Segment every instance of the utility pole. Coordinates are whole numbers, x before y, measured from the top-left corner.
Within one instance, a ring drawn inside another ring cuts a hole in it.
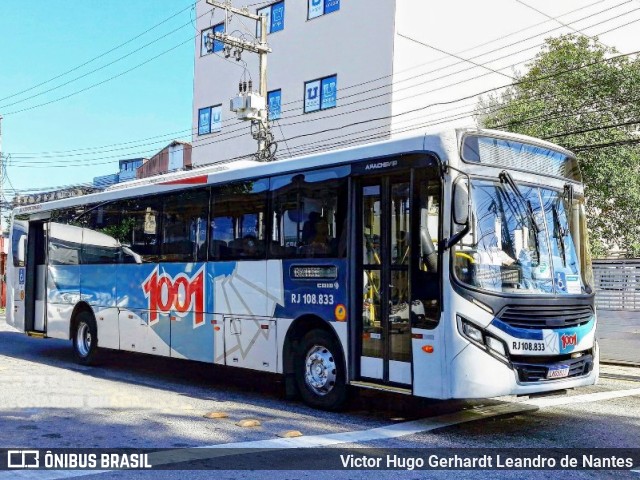
[[[266,101],[267,97],[267,55],[272,52],[267,43],[267,17],[263,15],[257,15],[249,12],[248,8],[236,8],[231,5],[231,0],[227,0],[223,3],[213,0],[205,0],[208,5],[225,10],[225,32],[214,32],[209,35],[212,46],[215,39],[225,44],[226,57],[230,56],[231,46],[235,49],[234,56],[238,62],[241,58],[241,51],[246,50],[259,55],[259,64],[260,76],[258,97],[251,90],[250,86],[248,92],[246,84],[241,84],[238,97],[231,100],[231,110],[237,113],[238,117],[244,120],[252,120],[252,126],[257,124],[259,130],[253,133],[253,137],[258,141],[257,159],[261,161],[270,161],[274,159],[277,147],[273,139],[268,120],[268,113]],[[231,13],[259,22],[261,32],[259,41],[252,42],[236,37],[227,34],[230,17]]]

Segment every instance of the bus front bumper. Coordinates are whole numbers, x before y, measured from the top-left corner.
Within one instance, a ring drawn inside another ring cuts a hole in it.
[[[590,362],[581,373],[575,376],[551,380],[529,381],[522,381],[523,373],[518,371],[521,366],[517,364],[508,365],[471,344],[467,345],[454,359],[451,371],[450,398],[462,399],[485,398],[513,395],[526,395],[579,387],[593,385],[597,382],[599,375],[599,348],[595,341],[590,358],[585,358],[585,362]]]

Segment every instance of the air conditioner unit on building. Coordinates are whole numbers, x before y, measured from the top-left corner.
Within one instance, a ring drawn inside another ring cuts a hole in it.
[[[256,93],[250,92],[252,93],[241,93],[230,101],[230,110],[236,113],[239,119],[244,120],[256,120],[260,118],[260,112],[266,108],[266,99]]]

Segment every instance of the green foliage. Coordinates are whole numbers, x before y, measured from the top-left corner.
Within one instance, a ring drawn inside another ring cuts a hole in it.
[[[480,126],[515,132],[545,139],[577,152],[586,187],[588,221],[593,256],[605,256],[611,247],[616,246],[626,251],[627,256],[640,256],[640,146],[637,142],[640,138],[640,59],[622,56],[617,52],[583,36],[567,35],[562,37],[547,39],[542,50],[529,65],[527,74],[518,74],[513,85],[502,93],[482,98],[476,110],[476,117]],[[613,142],[622,142],[613,146],[602,146]],[[580,133],[569,133],[588,129],[592,131]],[[627,125],[602,128],[623,123]]]
[[[131,232],[135,225],[135,218],[126,218],[118,225],[112,225],[105,228],[101,230],[101,233],[108,235],[116,239],[121,243],[126,244],[127,240],[131,238]]]

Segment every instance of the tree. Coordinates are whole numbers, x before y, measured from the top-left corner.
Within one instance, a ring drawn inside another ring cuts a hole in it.
[[[606,47],[584,36],[568,35],[547,39],[542,49],[529,65],[526,74],[516,73],[516,81],[503,92],[482,98],[476,110],[476,119],[482,127],[506,130],[546,139],[577,153],[586,186],[587,210],[592,252],[597,256],[605,256],[611,247],[618,246],[629,256],[640,256],[640,113],[640,61],[637,56],[621,55],[614,49]]]

